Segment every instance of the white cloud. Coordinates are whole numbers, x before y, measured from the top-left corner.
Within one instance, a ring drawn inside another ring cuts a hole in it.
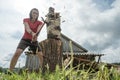
[[[120,47],[115,48],[111,47],[108,48],[102,51],[103,54],[105,54],[102,58],[101,57],[102,61],[109,63],[113,63],[118,62],[119,64],[120,60],[120,57],[119,59],[120,53],[119,55],[120,51]]]

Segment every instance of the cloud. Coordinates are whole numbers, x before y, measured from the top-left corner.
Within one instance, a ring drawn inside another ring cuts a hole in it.
[[[117,62],[115,63],[119,62],[118,63],[120,62],[120,57],[119,59],[120,53],[119,55],[120,51],[120,47],[115,48],[115,49],[111,46],[108,48],[103,50],[102,53],[106,55],[102,57],[102,61],[109,63],[112,63]]]
[[[89,34],[91,34],[88,36],[92,36],[88,38],[91,38],[87,40],[86,38],[87,42],[89,43],[90,42],[91,44],[90,40],[91,40],[95,43],[96,41],[96,46],[101,45],[102,49],[101,47],[101,50],[106,48],[110,46],[114,46],[112,45],[115,44],[118,46],[119,46],[119,40],[120,40],[119,33],[120,35],[119,28],[119,24],[120,26],[119,20],[120,22],[119,12],[116,11],[116,14],[112,14],[112,11],[115,11],[114,10],[110,11],[109,12],[110,14],[111,12],[111,15],[108,14],[109,17],[106,17],[108,12],[104,12],[102,16],[100,15],[98,17],[95,24],[93,23],[89,23],[91,24],[87,27],[85,27]],[[100,18],[102,17],[102,19],[99,19],[100,16]],[[117,42],[118,44],[116,44]],[[100,43],[102,44],[99,44]]]
[[[20,36],[21,38],[23,33],[19,31],[14,32],[11,36],[11,37],[15,39],[20,39]]]
[[[120,44],[120,36],[119,38],[120,31],[119,33],[120,27],[119,29],[120,21],[120,11],[118,7],[120,5],[118,4],[119,0],[104,0],[100,1],[96,0],[90,1],[86,0],[84,1],[78,1],[80,5],[79,6],[77,2],[76,5],[76,6],[70,9],[71,12],[67,11],[71,14],[69,14],[70,17],[68,19],[69,23],[67,23],[63,26],[67,26],[66,27],[62,29],[67,30],[69,31],[65,32],[64,30],[65,34],[66,34],[71,37],[71,38],[79,43],[84,47],[90,51],[98,53],[103,53],[103,51],[106,50],[104,53],[104,54],[109,53],[111,53],[104,56],[104,57],[108,57],[108,61],[107,59],[106,61],[109,62],[109,58],[108,55],[112,57],[112,52],[110,52],[111,48],[109,47],[112,47],[112,51],[113,50],[117,52]],[[117,60],[115,59],[114,61],[110,60],[110,62],[114,62]],[[116,56],[119,54],[115,54]],[[68,17],[67,15],[66,17]],[[104,61],[106,60],[102,60]],[[104,5],[106,6],[103,6]]]
[[[13,54],[14,53],[10,53],[4,56],[3,57],[0,61],[0,66],[1,64],[4,68],[8,68],[8,67],[12,58],[11,54],[12,56]],[[16,62],[16,67],[20,67],[18,66],[22,67],[25,66],[26,58],[25,54],[23,53],[19,58],[17,64]]]
[[[101,11],[105,11],[105,10],[113,8],[112,7],[111,3],[112,4],[115,0],[93,0],[93,2],[94,2],[96,7]]]

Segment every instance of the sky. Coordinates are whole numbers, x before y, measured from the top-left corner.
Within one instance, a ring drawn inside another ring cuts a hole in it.
[[[120,62],[120,35],[119,37],[120,31],[120,0],[68,0],[63,0],[65,1],[59,0],[11,0],[1,0],[0,3],[0,66],[5,67],[9,67],[9,64],[12,57],[21,38],[22,38],[24,31],[23,19],[29,17],[29,13],[32,8],[38,8],[39,10],[39,19],[40,21],[42,16],[44,18],[47,13],[50,6],[54,7],[56,12],[60,12],[61,18],[61,22],[66,21],[63,23],[61,23],[62,33],[76,42],[86,49],[90,52],[92,52],[96,54],[105,54],[101,59],[102,62],[112,63],[116,62]],[[16,66],[16,67],[25,65],[25,61],[26,57],[24,53],[20,56],[20,57]],[[46,26],[44,26],[38,38],[38,41],[42,41],[42,40],[46,39]]]

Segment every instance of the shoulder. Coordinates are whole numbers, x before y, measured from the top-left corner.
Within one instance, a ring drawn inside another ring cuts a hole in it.
[[[25,18],[24,17],[23,22],[29,22],[31,20],[29,18]]]

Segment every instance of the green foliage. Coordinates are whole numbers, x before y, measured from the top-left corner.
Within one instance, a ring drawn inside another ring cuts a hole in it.
[[[90,69],[86,70],[85,69],[79,70],[80,69],[75,69],[75,68],[80,66],[72,67],[71,67],[67,69],[64,68],[60,69],[59,66],[56,66],[56,70],[53,72],[45,71],[47,72],[43,74],[42,72],[37,73],[33,72],[34,73],[28,73],[24,71],[23,72],[22,74],[12,73],[12,75],[1,73],[0,74],[0,80],[68,80],[66,79],[71,80],[120,80],[120,74],[117,69],[113,68],[113,67],[110,69],[108,69],[105,65],[104,63],[104,65],[100,65],[99,68],[99,70],[95,72],[93,71],[95,70],[91,70],[90,72]]]
[[[2,72],[2,67],[0,67],[0,72]]]

